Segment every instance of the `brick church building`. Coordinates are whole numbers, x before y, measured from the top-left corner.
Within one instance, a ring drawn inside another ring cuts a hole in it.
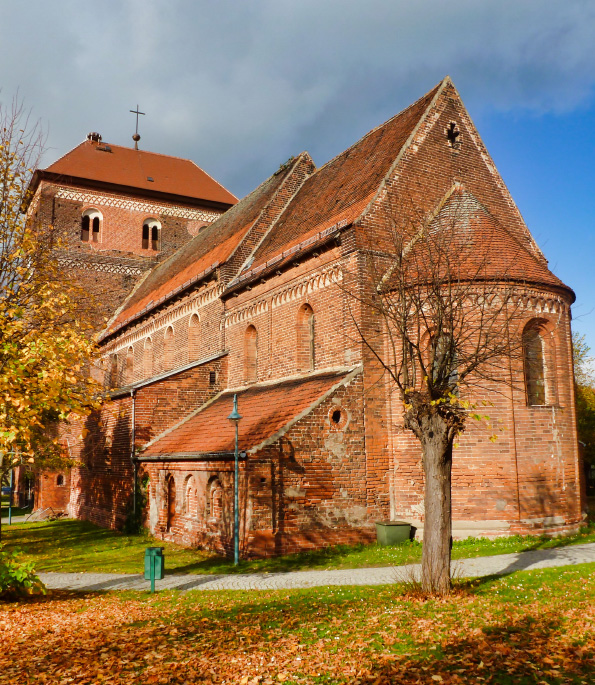
[[[236,394],[239,412],[241,554],[270,555],[339,543],[374,540],[374,521],[403,518],[423,530],[424,489],[420,444],[403,426],[402,407],[357,332],[374,323],[345,286],[347,275],[362,289],[368,278],[364,254],[371,249],[386,250],[388,190],[408,199],[415,211],[430,217],[455,194],[463,195],[479,240],[486,228],[498,237],[494,264],[508,253],[524,316],[523,341],[533,349],[532,366],[511,362],[498,392],[488,387],[471,399],[491,401],[490,417],[501,429],[495,442],[471,421],[454,455],[452,509],[455,535],[503,535],[521,532],[563,532],[577,529],[583,516],[574,402],[570,320],[574,293],[552,274],[487,152],[450,79],[446,78],[429,93],[318,169],[306,152],[291,159],[240,202],[189,161],[105,144],[96,133],[45,171],[36,172],[31,210],[70,227],[71,240],[60,258],[90,283],[111,318],[99,336],[107,397],[102,409],[64,432],[65,444],[79,464],[68,473],[43,475],[38,489],[38,506],[57,504],[73,515],[110,527],[121,527],[132,505],[135,478],[146,502],[146,525],[159,538],[229,552],[233,539],[234,427],[228,418]]]

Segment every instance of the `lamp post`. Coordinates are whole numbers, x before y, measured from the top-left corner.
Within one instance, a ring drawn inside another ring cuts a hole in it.
[[[234,565],[239,564],[239,452],[238,429],[239,422],[242,418],[238,411],[237,402],[237,394],[234,394],[233,403],[233,408],[232,413],[227,417],[231,422],[235,424],[235,441],[234,464]]]

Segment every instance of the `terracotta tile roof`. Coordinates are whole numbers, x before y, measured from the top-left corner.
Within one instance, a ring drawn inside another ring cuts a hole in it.
[[[45,172],[103,183],[141,189],[145,191],[181,196],[199,200],[228,204],[235,204],[238,199],[190,160],[104,143],[99,144],[86,140],[48,167]]]
[[[238,392],[238,410],[243,419],[239,422],[239,450],[248,451],[260,445],[303,416],[339,386],[349,381],[360,370],[327,372],[304,378],[291,379],[272,384],[250,386],[237,391],[225,391],[189,417],[151,442],[140,455],[140,459],[179,455],[204,455],[218,453],[229,453],[234,451],[235,438],[234,427],[228,419],[233,407],[233,393]]]
[[[442,84],[438,84],[434,89],[390,120],[370,132],[354,145],[319,169],[306,180],[274,227],[256,251],[251,268],[255,268],[288,249],[339,222],[347,224],[358,218],[374,195],[412,132]]]
[[[558,287],[574,293],[558,278],[529,250],[528,246],[504,228],[474,196],[459,185],[444,205],[440,213],[427,229],[428,239],[412,239],[406,260],[407,278],[413,282],[427,282],[428,278],[444,277],[449,273],[449,280],[476,281],[510,281]],[[388,289],[397,277],[390,277],[390,269],[385,278]],[[427,267],[431,264],[441,263],[444,267],[439,266],[433,271]]]
[[[246,234],[291,170],[291,165],[280,172],[272,176],[213,223],[202,229],[199,234],[183,246],[169,258],[155,267],[131,294],[122,308],[108,325],[105,336],[142,312],[155,306],[161,301],[201,277],[204,273],[228,259],[238,244]]]

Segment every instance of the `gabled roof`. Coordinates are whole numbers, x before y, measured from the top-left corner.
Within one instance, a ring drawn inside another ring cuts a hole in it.
[[[74,179],[93,184],[107,185],[140,190],[145,194],[163,194],[214,203],[230,205],[237,203],[237,198],[190,160],[116,145],[86,140],[44,170],[36,172],[32,181],[31,189],[33,193],[40,179],[44,177],[55,179],[59,177]]]
[[[443,84],[443,81],[417,101],[382,125],[372,130],[352,146],[319,169],[306,180],[277,222],[255,252],[251,268],[254,269],[281,253],[336,224],[347,225],[359,217],[376,193],[397,157]]]
[[[293,164],[289,164],[273,175],[213,223],[203,228],[200,233],[183,246],[169,258],[155,267],[130,295],[108,325],[104,337],[110,334],[132,319],[144,313],[198,281],[228,259],[259,217],[261,213],[273,197],[293,168]]]
[[[298,421],[309,413],[338,388],[350,382],[360,371],[359,367],[351,370],[328,371],[306,377],[288,379],[274,383],[265,383],[222,392],[188,417],[150,442],[139,455],[141,460],[157,459],[170,457],[211,456],[233,453],[235,445],[235,429],[227,417],[231,414],[233,406],[233,395],[237,393],[239,414],[243,417],[239,423],[239,450],[253,453],[278,439]]]

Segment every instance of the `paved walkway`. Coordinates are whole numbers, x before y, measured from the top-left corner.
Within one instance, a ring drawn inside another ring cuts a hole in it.
[[[407,566],[336,570],[320,570],[274,573],[219,575],[185,575],[167,574],[163,580],[156,582],[156,589],[201,590],[245,590],[292,589],[334,585],[377,585],[394,583],[419,575],[420,565]],[[519,553],[452,561],[452,571],[454,577],[481,577],[495,574],[502,575],[518,571],[595,562],[595,543],[552,549],[536,550]],[[151,584],[141,575],[97,573],[40,573],[40,577],[48,588],[81,591],[124,590],[148,590]]]

